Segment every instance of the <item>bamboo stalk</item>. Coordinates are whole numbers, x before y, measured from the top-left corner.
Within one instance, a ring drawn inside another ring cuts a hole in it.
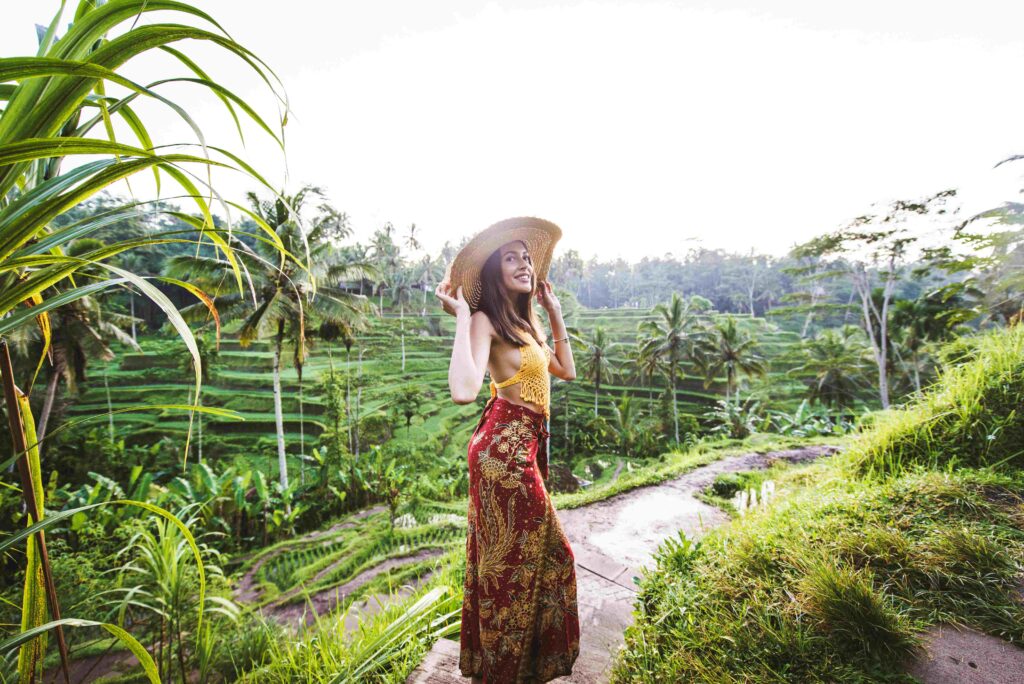
[[[23,496],[33,524],[42,520],[42,510],[36,498],[27,456],[28,449],[18,397],[20,390],[15,386],[12,363],[9,350],[6,340],[0,340],[0,369],[14,452],[20,455],[17,462],[22,484]],[[39,530],[36,535],[40,550],[44,580],[52,618],[58,622],[61,618],[59,604],[55,589],[43,530]],[[61,665],[65,684],[70,684],[70,679],[68,666],[69,658],[62,625],[55,627],[61,659]]]

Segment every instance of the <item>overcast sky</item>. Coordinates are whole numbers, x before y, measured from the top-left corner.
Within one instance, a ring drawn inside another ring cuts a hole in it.
[[[389,220],[402,231],[415,221],[430,251],[510,215],[535,214],[557,222],[565,231],[561,248],[576,248],[586,257],[680,255],[694,245],[781,254],[790,246],[870,210],[871,203],[960,187],[968,198],[967,212],[1015,196],[1024,166],[991,170],[995,163],[1024,149],[1024,90],[1019,85],[1024,59],[1024,3],[983,0],[971,3],[897,0],[830,3],[817,1],[615,2],[349,1],[197,0],[236,38],[271,64],[285,84],[294,112],[287,129],[288,178],[280,158],[252,132],[248,154],[278,184],[320,183],[335,205],[349,214],[360,238]],[[58,2],[3,0],[2,54],[34,54],[33,22],[46,23]],[[215,50],[189,48],[210,72],[272,116],[273,103],[244,68]],[[196,113],[210,140],[238,141],[231,123],[217,102],[196,89],[167,91]],[[149,59],[128,73],[146,82],[180,71],[169,61]],[[154,113],[162,140],[189,140],[188,131],[171,114]],[[250,187],[224,178],[221,188],[235,197]]]

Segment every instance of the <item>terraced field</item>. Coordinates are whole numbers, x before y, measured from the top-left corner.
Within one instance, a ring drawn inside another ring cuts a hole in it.
[[[461,548],[465,543],[465,501],[451,503],[426,503],[402,516],[407,523],[390,533],[386,509],[378,506],[351,515],[327,529],[269,547],[249,557],[234,573],[239,577],[234,596],[241,603],[257,610],[292,628],[313,623],[314,615],[347,608],[356,602],[371,596],[387,596],[394,600],[401,598],[392,591],[399,584],[425,581],[444,554]]]
[[[405,367],[402,371],[399,321],[394,316],[376,320],[368,334],[361,335],[349,358],[341,344],[317,343],[303,369],[303,394],[301,403],[296,371],[290,364],[290,351],[284,354],[282,384],[286,447],[291,458],[289,467],[300,473],[304,464],[299,454],[309,454],[323,428],[323,406],[315,387],[321,373],[330,367],[360,372],[370,381],[361,394],[360,414],[363,418],[387,410],[392,392],[411,382],[423,389],[423,404],[407,435],[404,426],[395,429],[394,439],[420,444],[442,433],[449,436],[446,448],[461,452],[478,415],[479,406],[457,406],[448,400],[446,381],[454,319],[430,314],[427,318],[405,317]],[[204,456],[212,461],[241,458],[270,473],[276,472],[275,437],[271,375],[272,351],[268,342],[257,342],[245,348],[225,332],[211,382],[203,390],[203,404],[237,411],[244,421],[204,417]],[[149,404],[186,403],[190,390],[190,374],[181,368],[180,354],[166,353],[177,341],[142,338],[142,354],[128,350],[113,363],[93,365],[89,384],[67,411],[73,417]],[[772,362],[769,377],[755,384],[769,397],[772,408],[794,408],[804,387],[785,373],[799,363],[795,334],[777,330],[762,319],[740,318],[739,324],[760,339],[762,353]],[[113,422],[128,444],[151,444],[162,437],[183,438],[188,426],[187,415],[155,410],[117,414]],[[628,344],[635,340],[637,325],[651,313],[633,309],[582,311],[568,323],[586,332],[601,324],[615,341]],[[722,382],[705,389],[701,378],[689,372],[678,388],[680,412],[700,417],[723,392]],[[644,404],[658,397],[661,381],[656,378],[654,387],[636,386],[615,378],[602,386],[601,414],[611,414],[611,400],[625,391]],[[593,389],[586,381],[571,383],[567,401],[572,412],[593,411]],[[560,400],[552,407],[555,426],[566,400]],[[481,388],[481,402],[488,389]]]

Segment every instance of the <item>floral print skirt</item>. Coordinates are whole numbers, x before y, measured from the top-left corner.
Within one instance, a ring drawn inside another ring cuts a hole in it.
[[[579,651],[579,633],[574,555],[560,524],[538,468],[537,457],[545,431],[544,415],[497,397],[488,402],[468,449],[469,483],[468,531],[466,546],[466,572],[462,610],[460,668],[463,675],[480,677],[488,684],[541,683],[570,673]]]

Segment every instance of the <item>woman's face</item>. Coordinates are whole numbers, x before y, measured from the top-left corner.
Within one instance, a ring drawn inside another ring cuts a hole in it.
[[[511,293],[532,293],[533,285],[533,263],[525,244],[521,241],[514,241],[504,245],[499,249],[502,281],[506,289]]]

